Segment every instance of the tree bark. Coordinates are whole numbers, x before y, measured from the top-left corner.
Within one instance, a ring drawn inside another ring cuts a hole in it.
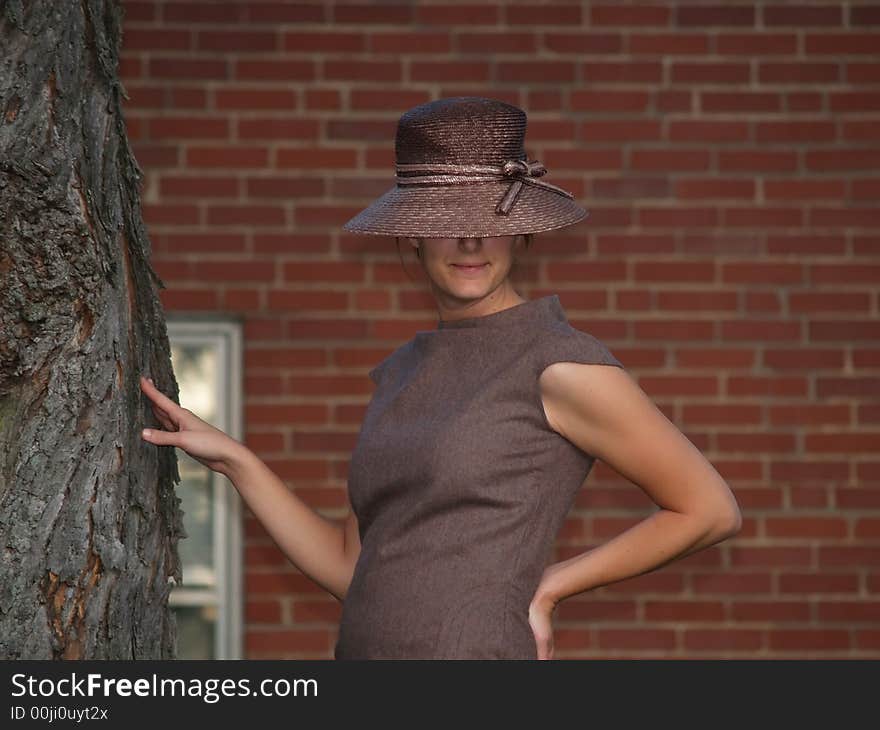
[[[175,486],[180,480],[174,449],[151,446],[140,438],[141,427],[155,425],[148,399],[140,392],[139,374],[150,373],[158,387],[179,403],[159,290],[166,287],[151,268],[149,240],[141,217],[139,191],[142,175],[129,146],[120,103],[126,92],[117,78],[122,9],[115,0],[0,0],[0,323],[0,659],[159,659],[176,657],[176,625],[167,600],[174,581],[182,581],[177,539],[185,536]]]

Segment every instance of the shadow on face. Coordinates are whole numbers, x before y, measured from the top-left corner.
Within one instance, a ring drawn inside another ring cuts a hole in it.
[[[429,281],[435,296],[469,300],[484,297],[502,287],[512,287],[507,280],[516,263],[517,255],[530,246],[532,234],[516,234],[502,236],[480,237],[401,237],[411,247]]]

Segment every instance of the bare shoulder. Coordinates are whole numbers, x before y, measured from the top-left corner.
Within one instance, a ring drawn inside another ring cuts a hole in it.
[[[541,398],[548,423],[554,430],[586,452],[600,459],[621,475],[638,485],[659,505],[679,512],[700,509],[724,521],[724,525],[735,524],[738,510],[729,487],[712,465],[689,440],[658,408],[625,369],[613,365],[557,362],[546,367],[539,377]]]
[[[539,382],[541,398],[548,424],[558,433],[566,437],[565,424],[566,411],[580,410],[582,418],[589,418],[591,412],[600,417],[602,409],[610,407],[622,399],[637,397],[642,391],[626,370],[613,364],[560,361],[549,365],[540,373]]]

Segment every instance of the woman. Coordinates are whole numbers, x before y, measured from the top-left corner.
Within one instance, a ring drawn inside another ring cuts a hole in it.
[[[566,597],[647,572],[737,533],[740,513],[728,485],[692,444],[662,415],[602,342],[569,324],[556,294],[526,301],[508,279],[517,253],[536,233],[573,224],[588,215],[566,191],[538,179],[547,169],[524,155],[525,112],[504,102],[478,97],[452,97],[417,106],[401,116],[396,134],[397,184],[345,225],[347,231],[409,239],[421,262],[438,308],[437,329],[418,332],[368,373],[376,384],[350,462],[348,489],[353,511],[342,526],[326,520],[305,505],[249,450],[170,401],[148,382],[143,387],[163,428],[144,438],[154,443],[176,445],[229,478],[284,553],[303,572],[344,602],[335,658],[553,658],[551,619],[555,606]],[[643,488],[661,509],[612,540],[584,554],[546,566],[555,535],[597,457]]]

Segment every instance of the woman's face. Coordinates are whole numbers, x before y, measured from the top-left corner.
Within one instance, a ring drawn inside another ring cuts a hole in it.
[[[512,267],[517,245],[523,237],[515,235],[480,238],[423,238],[410,240],[415,249],[420,241],[421,263],[431,283],[436,296],[446,296],[459,300],[480,299],[494,291],[505,282]]]

